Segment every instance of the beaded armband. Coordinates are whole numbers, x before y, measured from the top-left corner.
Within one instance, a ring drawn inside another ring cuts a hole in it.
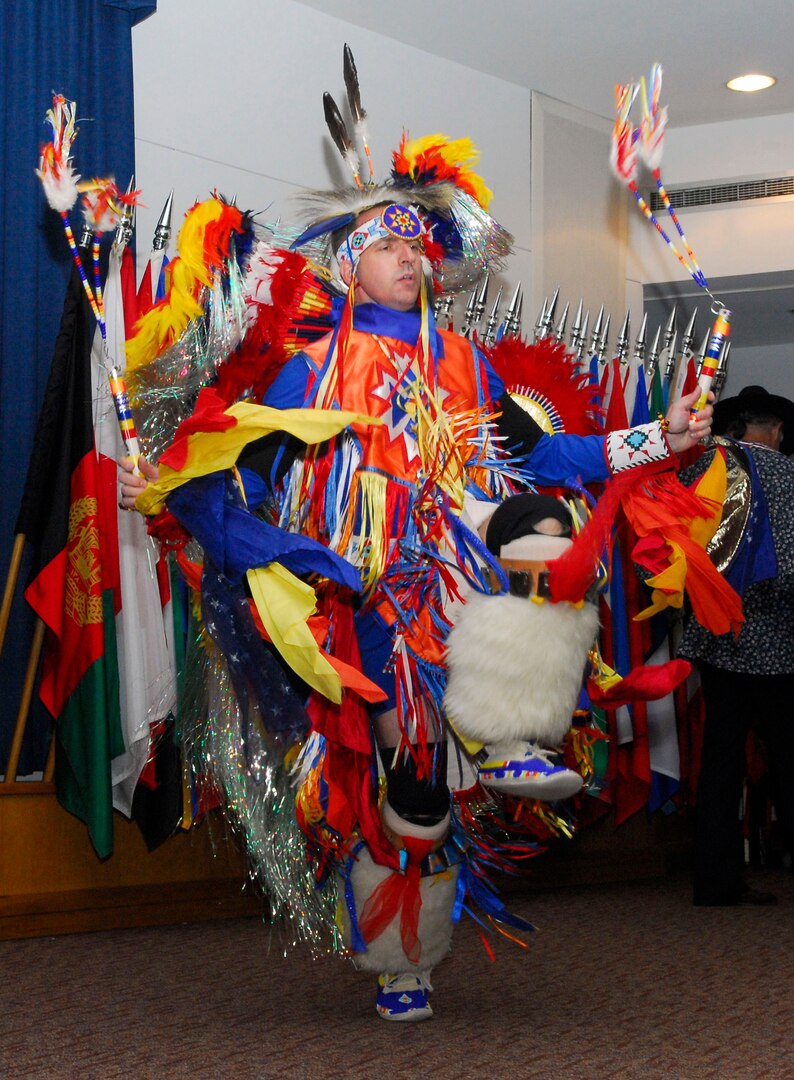
[[[628,429],[607,433],[605,440],[605,451],[611,474],[615,474],[631,468],[666,459],[672,455],[665,436],[665,425],[660,419],[649,423]]]

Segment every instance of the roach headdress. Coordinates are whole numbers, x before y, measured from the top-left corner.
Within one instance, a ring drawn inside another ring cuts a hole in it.
[[[328,92],[323,97],[325,118],[334,143],[352,175],[352,185],[325,191],[306,191],[301,198],[308,226],[292,245],[329,268],[335,259],[331,236],[350,225],[361,212],[382,204],[397,204],[414,210],[422,220],[426,254],[437,292],[453,294],[471,289],[486,270],[498,271],[511,250],[512,236],[487,213],[491,192],[471,167],[479,160],[479,153],[469,138],[453,140],[440,133],[413,140],[404,133],[398,149],[393,152],[390,175],[381,183],[375,181],[364,110],[355,62],[349,46],[344,46],[344,78],[353,125],[352,135],[336,103]],[[364,152],[367,177],[362,179],[362,157],[357,146]]]

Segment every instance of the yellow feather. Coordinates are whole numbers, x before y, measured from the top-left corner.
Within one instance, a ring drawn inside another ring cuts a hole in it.
[[[474,197],[483,208],[487,209],[493,195],[481,177],[470,168],[479,161],[480,152],[468,137],[452,140],[442,133],[438,133],[408,141],[401,147],[401,154],[407,159],[412,173],[418,166],[420,157],[431,152],[442,158],[449,168],[458,172],[457,183],[469,186]]]
[[[205,236],[208,226],[218,221],[226,208],[219,199],[211,198],[194,206],[187,214],[177,238],[178,257],[169,265],[170,277],[166,301],[156,306],[137,322],[134,335],[126,342],[127,371],[132,372],[149,363],[168,345],[176,341],[192,319],[203,313],[197,298],[202,285],[210,285],[211,271],[205,251]]]

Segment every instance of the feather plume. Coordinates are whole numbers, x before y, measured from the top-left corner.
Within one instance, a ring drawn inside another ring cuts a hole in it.
[[[77,182],[81,178],[73,170],[70,153],[72,143],[77,133],[75,122],[76,103],[68,101],[61,95],[54,95],[52,108],[46,112],[45,121],[50,127],[52,139],[41,148],[39,167],[35,172],[41,181],[49,206],[59,213],[67,213],[74,205],[78,196]]]
[[[358,185],[360,185],[360,167],[358,156],[338,107],[330,93],[324,92],[323,97],[324,114],[328,129],[333,141],[350,170]]]
[[[634,180],[637,163],[637,143],[638,133],[633,127],[628,119],[630,110],[638,89],[637,84],[619,84],[615,86],[616,108],[616,117],[610,149],[610,165],[616,177],[623,182],[629,184]]]
[[[445,135],[440,133],[409,141],[407,134],[403,133],[399,149],[393,153],[393,177],[396,183],[401,185],[408,181],[414,184],[430,185],[443,181],[448,181],[475,199],[483,209],[487,209],[493,194],[480,177],[469,168],[479,160],[479,152],[469,138],[451,140]]]
[[[356,67],[352,52],[349,46],[345,43],[343,60],[344,78],[348,101],[354,125],[354,132],[364,149],[367,159],[370,181],[372,181],[374,172],[369,145],[369,138],[367,124],[367,114],[361,103],[360,86]]]
[[[518,338],[504,337],[495,345],[484,350],[495,371],[504,382],[509,394],[550,434],[557,431],[580,435],[598,434],[602,429],[600,410],[595,401],[599,387],[590,383],[589,373],[579,373],[574,355],[567,353],[564,344],[545,338],[531,345]]]
[[[643,77],[642,82],[642,93],[643,115],[640,130],[640,148],[644,162],[652,172],[657,172],[661,164],[664,136],[667,124],[667,108],[659,109],[659,102],[661,89],[662,69],[659,64],[653,64],[647,85]]]
[[[360,89],[357,71],[352,52],[349,46],[345,43],[343,64],[344,70],[344,78],[350,110],[355,125],[359,125],[366,117],[366,113],[361,104]]]
[[[291,249],[298,249],[312,241],[325,236],[349,224],[354,220],[355,213],[350,212],[339,215],[327,217],[313,224],[306,229],[290,244]]]
[[[167,296],[138,321],[133,335],[126,343],[127,369],[131,371],[150,362],[167,346],[177,341],[191,320],[204,314],[199,300],[202,286],[210,286],[215,273],[221,272],[229,255],[231,235],[243,232],[243,213],[215,197],[196,204],[187,214],[177,241],[178,255],[169,266],[170,278]]]
[[[120,192],[112,178],[105,178],[82,182],[77,185],[79,192],[83,193],[82,208],[84,219],[94,233],[105,233],[115,229],[119,218],[124,212],[125,208],[137,205],[140,189],[126,193]]]

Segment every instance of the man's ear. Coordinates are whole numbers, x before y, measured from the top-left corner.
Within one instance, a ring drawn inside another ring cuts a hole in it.
[[[352,279],[353,270],[352,269],[352,265],[349,260],[345,258],[340,260],[339,265],[339,274],[341,279],[346,286],[349,286]]]

